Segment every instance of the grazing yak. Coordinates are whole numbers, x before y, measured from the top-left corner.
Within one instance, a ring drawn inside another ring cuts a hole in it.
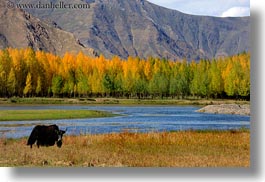
[[[39,149],[39,146],[52,146],[56,143],[59,148],[62,146],[62,140],[63,134],[67,131],[59,130],[59,129],[57,125],[48,125],[50,126],[42,125],[38,125],[34,127],[28,139],[27,145],[30,145],[30,148],[32,148],[32,146],[37,140],[37,145]]]

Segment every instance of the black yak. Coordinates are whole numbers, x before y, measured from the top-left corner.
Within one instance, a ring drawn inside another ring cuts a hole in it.
[[[57,125],[48,125],[50,126],[42,125],[38,125],[34,127],[28,139],[27,145],[31,145],[30,146],[32,149],[32,145],[37,141],[37,145],[39,149],[39,146],[52,146],[56,143],[59,148],[62,146],[62,140],[63,134],[67,131],[59,130],[59,129]]]

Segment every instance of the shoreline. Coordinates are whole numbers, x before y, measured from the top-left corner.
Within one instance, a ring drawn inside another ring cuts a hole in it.
[[[231,104],[250,104],[250,101],[243,101],[227,99],[173,99],[169,98],[161,99],[140,99],[108,98],[53,98],[37,97],[34,97],[30,98],[0,98],[0,106],[3,105],[3,106],[8,105],[43,105],[47,104],[54,105],[60,105],[64,104],[69,105],[121,105],[194,105],[203,106],[208,105]]]

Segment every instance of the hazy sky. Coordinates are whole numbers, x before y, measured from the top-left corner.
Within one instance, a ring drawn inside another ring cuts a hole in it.
[[[180,11],[184,13],[199,15],[205,15],[214,16],[225,17],[246,16],[250,16],[250,0],[148,0],[148,1],[171,9],[175,9]]]

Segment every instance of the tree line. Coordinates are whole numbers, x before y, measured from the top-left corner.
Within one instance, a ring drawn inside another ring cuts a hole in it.
[[[123,60],[117,56],[107,59],[103,56],[95,57],[90,57],[85,55],[81,52],[76,55],[67,52],[61,57],[41,51],[35,51],[30,48],[22,49],[8,48],[0,51],[0,97],[71,97],[99,97],[142,98],[161,98],[165,97],[180,98],[192,97],[197,98],[240,98],[249,99],[250,95],[250,53],[245,52],[237,55],[210,60],[201,60],[197,62],[193,61],[189,62],[185,60],[176,61],[156,58],[141,59],[137,57],[130,57],[126,60]]]

